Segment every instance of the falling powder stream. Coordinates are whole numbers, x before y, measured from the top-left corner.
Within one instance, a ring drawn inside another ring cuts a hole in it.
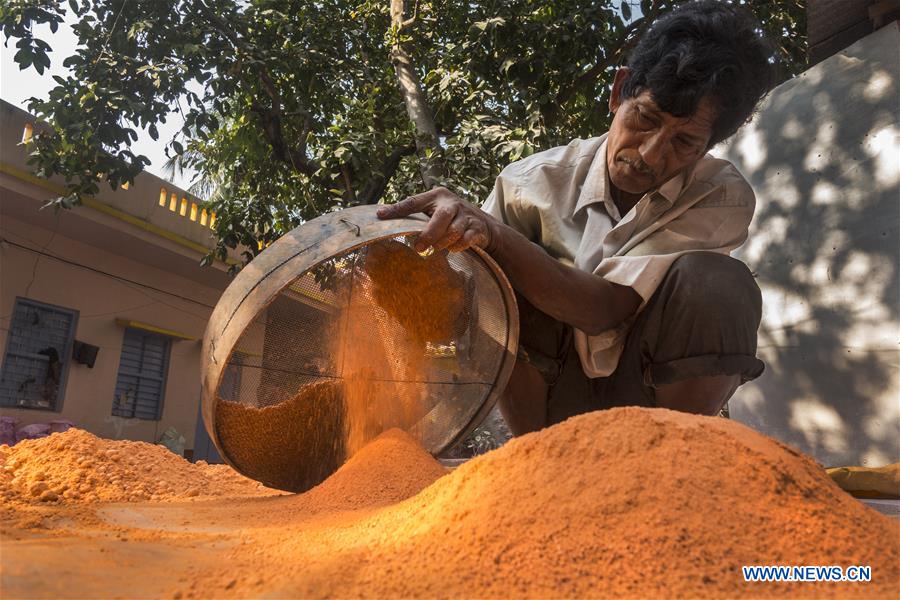
[[[246,386],[238,400],[218,399],[215,411],[215,430],[222,456],[244,474],[277,489],[300,492],[315,486],[382,432],[395,428],[420,436],[424,418],[440,400],[427,382],[427,344],[448,342],[465,319],[462,276],[450,266],[445,251],[423,259],[407,245],[395,240],[380,241],[328,263],[334,271],[343,273],[328,288],[341,309],[324,321],[326,345],[319,350],[324,364],[334,365],[332,374],[310,384],[310,378],[260,377],[255,385]],[[281,347],[269,350],[274,356],[262,355],[262,371],[269,360],[283,369],[292,349]],[[264,315],[262,331],[285,329],[284,321]],[[249,329],[248,347],[259,347],[260,328]],[[271,403],[271,397],[285,399]],[[288,389],[299,383],[299,390]]]
[[[463,314],[463,292],[461,276],[451,268],[444,252],[423,258],[405,244],[394,239],[369,245],[358,259],[362,264],[346,282],[349,287],[345,292],[348,302],[340,323],[341,332],[333,337],[344,383],[346,447],[347,456],[352,456],[381,432],[394,428],[412,431],[438,399],[429,397],[426,383],[426,344],[449,341]]]

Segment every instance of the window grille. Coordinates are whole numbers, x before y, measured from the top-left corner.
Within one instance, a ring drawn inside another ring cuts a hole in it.
[[[161,416],[168,366],[171,339],[165,336],[132,328],[125,328],[112,411],[114,416],[152,420],[159,420]]]
[[[23,298],[16,298],[14,306],[0,376],[0,406],[7,407],[60,411],[62,403],[78,315],[76,311]]]

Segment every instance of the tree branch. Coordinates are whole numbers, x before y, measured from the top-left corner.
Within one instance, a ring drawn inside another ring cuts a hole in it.
[[[353,187],[352,180],[352,167],[347,163],[341,163],[340,168],[345,189],[345,202],[350,203],[356,203],[357,199],[356,193]]]
[[[440,161],[429,161],[426,157],[426,150],[440,152],[437,129],[421,83],[414,69],[411,58],[404,48],[399,38],[399,34],[404,18],[404,0],[390,0],[390,11],[392,23],[398,35],[391,48],[390,57],[395,70],[400,90],[408,115],[416,130],[416,144],[419,154],[421,175],[426,188],[430,189],[439,183],[442,172]]]
[[[261,116],[263,129],[277,159],[291,165],[294,170],[310,176],[316,169],[306,157],[306,139],[312,125],[312,118],[308,111],[301,109],[283,115],[282,97],[263,61],[253,60],[258,67],[258,74],[263,88],[271,101],[271,107],[267,108],[257,103],[252,104],[252,110]],[[202,1],[197,1],[198,5],[213,27],[220,33],[241,53],[253,59],[254,57],[253,49],[235,32],[231,29],[225,21]],[[305,119],[298,149],[290,150],[284,139],[282,117],[303,113]]]
[[[399,26],[399,29],[401,32],[411,27],[416,23],[417,19],[418,12],[419,6],[419,2],[420,1],[416,0],[414,7],[413,16],[408,19],[402,21]]]
[[[215,29],[228,39],[237,50],[252,58],[254,53],[245,41],[231,29],[225,21],[202,1],[196,3]],[[273,110],[280,115],[281,109],[281,96],[270,75],[264,64],[260,61],[255,61],[259,66],[259,75],[264,88],[272,101],[273,105]]]
[[[414,142],[407,145],[395,148],[384,160],[377,172],[366,184],[363,192],[360,198],[361,203],[368,205],[375,204],[380,200],[384,193],[389,182],[399,167],[403,158],[412,155],[416,152],[416,146]]]

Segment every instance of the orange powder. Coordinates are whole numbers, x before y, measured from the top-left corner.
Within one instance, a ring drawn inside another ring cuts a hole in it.
[[[839,489],[812,459],[734,422],[658,409],[620,408],[576,417],[553,427],[517,439],[446,474],[409,436],[395,430],[384,433],[315,489],[299,496],[212,500],[185,508],[136,504],[129,511],[151,510],[160,526],[181,523],[197,532],[117,530],[117,535],[140,536],[159,545],[148,548],[148,558],[166,556],[183,544],[210,560],[185,567],[181,558],[164,569],[157,563],[157,578],[169,581],[167,597],[479,597],[578,598],[895,597],[900,593],[900,525],[866,507]],[[79,446],[74,456],[110,446],[137,451],[142,447],[97,441],[83,432],[70,432],[1,451],[6,463],[21,479],[44,467],[42,481],[60,481],[64,476],[47,465],[71,460],[62,446]],[[744,583],[741,565],[871,565],[871,583]],[[70,530],[31,561],[47,561],[44,570],[28,563],[29,578],[9,580],[39,596],[55,567],[66,565],[66,585],[76,591],[85,579],[99,579],[81,555],[64,552],[78,530]],[[127,590],[111,586],[102,596],[141,595],[143,562],[125,561],[115,567]],[[197,467],[178,460],[152,460],[133,477],[141,482],[165,479]],[[3,565],[24,574],[15,552],[34,542],[26,540],[6,551]],[[230,546],[202,533],[209,527],[229,528]],[[167,450],[144,444],[145,460],[155,452],[171,457]],[[96,472],[106,459],[95,458],[85,471]],[[210,494],[221,493],[223,483],[208,482]],[[99,543],[93,530],[84,533],[85,543]],[[191,481],[211,476],[205,467]],[[83,438],[91,444],[66,444]]]
[[[384,431],[395,428],[410,432],[421,431],[423,418],[434,406],[433,390],[426,380],[426,342],[448,342],[464,319],[463,277],[448,264],[445,251],[424,259],[400,241],[390,240],[375,243],[354,254],[340,270],[349,274],[338,279],[332,292],[339,300],[340,312],[328,321],[330,345],[322,350],[332,364],[339,384],[329,380],[287,392],[297,392],[290,399],[271,406],[254,406],[254,396],[242,403],[219,400],[216,410],[216,426],[223,453],[241,472],[272,487],[301,493],[318,483]]]
[[[290,399],[274,405],[258,408],[220,399],[217,403],[215,416],[216,428],[225,454],[243,473],[272,487],[295,492],[306,491],[323,480],[342,464],[346,457],[343,434],[344,422],[342,395],[343,386],[329,381],[303,387]]]
[[[392,504],[413,496],[442,476],[446,474],[446,469],[417,443],[411,436],[399,429],[392,429],[383,433],[363,448],[323,483],[297,498],[297,504],[291,509],[297,513],[311,514],[328,511],[354,510]]]
[[[12,504],[32,504],[42,502],[78,503],[93,502],[168,501],[199,497],[242,496],[267,495],[274,492],[224,466],[191,463],[161,446],[143,442],[105,440],[81,429],[71,429],[42,439],[25,440],[12,447],[0,446],[0,498]]]
[[[347,455],[351,456],[379,434],[391,428],[411,431],[432,407],[425,380],[426,342],[449,342],[463,318],[464,296],[462,276],[450,267],[444,251],[424,259],[408,246],[398,241],[387,240],[366,247],[364,260],[355,277],[345,279],[343,293],[348,300],[333,339],[344,384],[346,447]]]
[[[446,251],[437,252],[427,257],[422,257],[407,245],[395,240],[388,240],[369,245],[366,250],[365,271],[373,285],[373,296],[375,301],[416,339],[423,343],[427,341],[438,342],[446,341],[453,336],[456,322],[464,307],[463,279],[450,265],[446,257]]]
[[[620,408],[576,417],[556,426],[512,441],[502,448],[472,460],[412,498],[361,521],[321,533],[302,544],[319,544],[319,551],[307,557],[300,546],[285,539],[259,539],[260,563],[303,566],[283,568],[270,582],[282,595],[376,597],[690,597],[833,596],[886,597],[900,593],[900,525],[868,508],[839,489],[812,459],[732,421],[656,409]],[[741,565],[871,565],[874,581],[866,584],[831,583],[744,584]]]

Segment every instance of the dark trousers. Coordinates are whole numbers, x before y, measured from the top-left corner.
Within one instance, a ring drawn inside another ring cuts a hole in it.
[[[616,370],[608,377],[589,379],[584,373],[574,342],[572,328],[543,313],[519,296],[520,328],[520,358],[536,367],[550,387],[547,405],[547,425],[557,423],[573,415],[618,406],[656,407],[655,388],[694,377],[740,374],[742,383],[756,378],[763,372],[764,364],[756,357],[757,331],[761,318],[761,293],[750,272],[742,262],[724,255],[708,252],[692,252],[678,258],[630,330]]]

